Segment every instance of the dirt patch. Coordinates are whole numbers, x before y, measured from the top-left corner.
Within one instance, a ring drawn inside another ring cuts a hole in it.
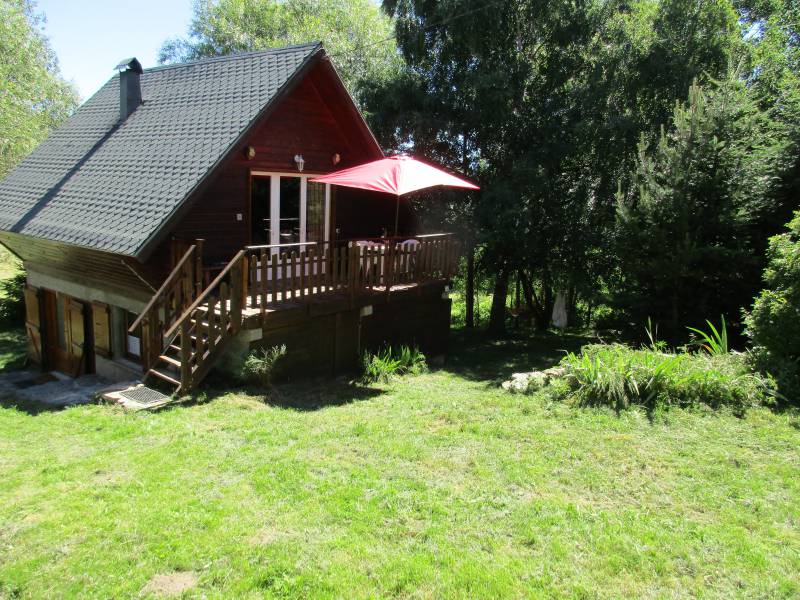
[[[198,577],[196,573],[192,571],[186,571],[167,574],[156,574],[144,587],[139,594],[142,596],[154,595],[159,596],[177,596],[190,589],[196,586],[198,582]]]

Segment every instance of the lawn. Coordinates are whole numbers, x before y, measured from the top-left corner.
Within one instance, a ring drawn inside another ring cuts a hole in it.
[[[453,345],[459,349],[444,368],[369,389],[328,381],[280,386],[271,402],[244,392],[209,393],[205,402],[152,414],[130,414],[102,405],[35,414],[0,407],[0,597],[133,597],[186,583],[186,597],[680,597],[797,597],[800,593],[800,423],[796,414],[754,410],[742,419],[726,414],[673,410],[653,423],[639,410],[621,414],[552,404],[537,396],[512,396],[498,390],[496,377],[526,366],[547,367],[580,338],[543,338],[495,343],[458,334]]]

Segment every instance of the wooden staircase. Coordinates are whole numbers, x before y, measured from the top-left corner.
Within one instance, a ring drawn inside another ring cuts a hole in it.
[[[198,385],[241,327],[244,300],[243,264],[244,252],[240,251],[205,289],[198,292],[202,266],[196,245],[189,249],[130,329],[134,331],[140,324],[142,328],[142,361],[146,373],[142,382],[172,394],[186,394]]]

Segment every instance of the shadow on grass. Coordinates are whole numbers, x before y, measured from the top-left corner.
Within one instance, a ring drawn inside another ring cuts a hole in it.
[[[221,381],[214,381],[205,390],[193,397],[192,401],[199,403],[207,402],[231,393],[239,393],[261,398],[265,405],[301,411],[315,411],[328,407],[345,405],[378,397],[385,393],[384,389],[359,385],[343,377],[331,379],[319,378],[278,384],[268,389],[252,386],[241,386],[235,387],[227,386]]]
[[[31,400],[25,400],[20,398],[0,397],[0,408],[7,409],[14,409],[20,412],[25,413],[30,416],[36,416],[40,414],[57,412],[64,410],[65,406],[59,406],[51,405]]]
[[[568,334],[537,333],[523,329],[509,331],[507,335],[501,338],[496,338],[482,331],[474,331],[461,329],[452,331],[450,339],[450,351],[444,365],[436,368],[475,381],[485,381],[492,386],[510,378],[512,373],[546,369],[555,365],[561,360],[566,352],[578,352],[582,346],[598,340],[579,334]]]

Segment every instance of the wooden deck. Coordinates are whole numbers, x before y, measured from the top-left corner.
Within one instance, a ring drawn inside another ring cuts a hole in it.
[[[249,247],[238,252],[209,285],[202,290],[202,262],[196,245],[189,249],[131,328],[142,326],[142,359],[148,374],[172,386],[175,391],[185,392],[199,383],[229,342],[242,328],[251,329],[268,326],[278,312],[291,312],[311,315],[345,310],[376,303],[389,303],[393,297],[414,295],[433,283],[438,287],[449,280],[455,271],[458,255],[456,242],[450,236],[430,239],[333,246],[329,244],[294,244],[278,247]]]

